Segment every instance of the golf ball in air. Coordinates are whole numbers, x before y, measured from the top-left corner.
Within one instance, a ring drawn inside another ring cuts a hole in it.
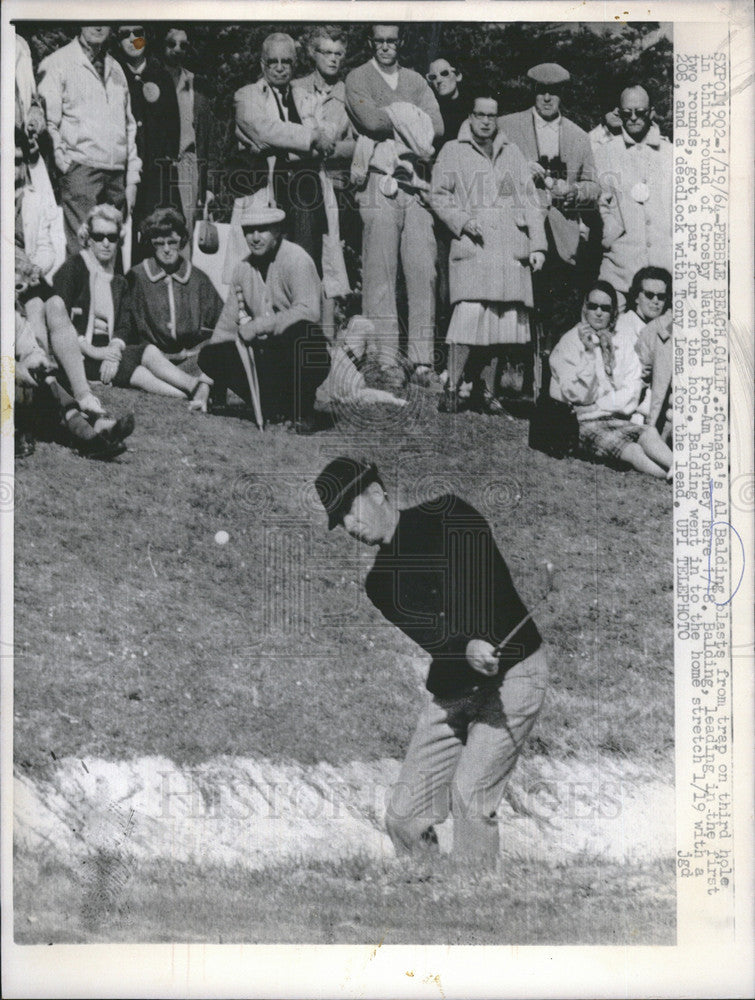
[[[224,530],[220,530],[215,534],[214,539],[216,543],[221,546],[225,545],[229,540],[229,534]]]

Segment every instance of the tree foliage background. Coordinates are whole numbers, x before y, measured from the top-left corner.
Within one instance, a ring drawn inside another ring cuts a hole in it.
[[[565,115],[589,131],[606,111],[616,106],[619,91],[630,82],[640,81],[650,90],[661,131],[671,138],[672,124],[673,52],[669,26],[653,22],[614,24],[467,22],[426,22],[406,24],[400,62],[424,74],[430,59],[443,54],[463,73],[465,91],[470,95],[484,91],[498,95],[501,114],[523,109],[531,104],[531,91],[525,72],[539,62],[558,62],[571,72],[573,79],[562,105]],[[286,31],[297,41],[299,53],[295,76],[311,71],[305,42],[313,22],[249,22],[243,23],[193,22],[179,24],[187,30],[192,46],[187,66],[203,76],[213,100],[217,126],[213,168],[220,169],[233,147],[233,92],[260,77],[259,57],[262,40],[272,31]],[[18,22],[17,29],[29,40],[36,68],[39,60],[74,36],[77,26],[68,22]],[[351,22],[342,24],[349,40],[343,75],[370,57],[367,46],[369,24]],[[180,25],[154,22],[145,24],[151,51],[159,55],[161,40],[168,27]]]

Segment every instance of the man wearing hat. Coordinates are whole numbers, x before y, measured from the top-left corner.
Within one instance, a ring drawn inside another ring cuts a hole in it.
[[[585,242],[580,236],[586,230],[585,221],[593,224],[598,221],[597,205],[600,189],[596,177],[591,145],[587,133],[560,113],[562,94],[571,77],[568,71],[556,63],[544,63],[531,68],[527,74],[533,86],[533,106],[521,112],[502,116],[498,125],[519,148],[530,164],[545,212],[548,247],[545,266],[534,279],[536,315],[541,329],[540,350],[547,352],[553,347],[562,333],[577,321],[582,296],[581,288],[590,278]]]
[[[599,276],[612,283],[618,294],[623,308],[634,275],[641,267],[654,266],[672,270],[673,155],[671,142],[661,135],[658,126],[653,120],[653,108],[647,89],[639,84],[623,89],[619,99],[619,114],[622,124],[620,134],[595,149],[601,185],[600,209],[603,222],[603,256]]]
[[[518,595],[487,520],[460,497],[450,494],[401,510],[387,494],[376,466],[343,456],[328,463],[314,483],[332,529],[340,524],[355,539],[379,549],[365,583],[366,594],[381,613],[433,657],[426,682],[428,694],[396,783],[389,794],[385,825],[398,853],[422,857],[439,851],[435,826],[454,813],[453,854],[460,862],[494,868],[499,852],[499,833],[495,814],[510,775],[540,709],[547,684],[547,662],[540,635]]]
[[[198,356],[199,366],[221,395],[229,388],[249,404],[261,407],[262,420],[287,420],[293,422],[297,430],[308,430],[312,419],[316,387],[328,374],[329,363],[326,345],[320,329],[320,284],[313,260],[301,247],[283,238],[284,211],[268,204],[266,190],[246,199],[238,222],[250,254],[234,268],[227,299],[209,344],[203,347]],[[200,387],[193,402],[196,409],[206,409],[210,384]]]

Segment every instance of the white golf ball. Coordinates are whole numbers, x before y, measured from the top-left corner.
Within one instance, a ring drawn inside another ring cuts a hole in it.
[[[214,539],[216,543],[221,546],[227,544],[229,540],[229,536],[228,532],[224,530],[220,530],[215,534]]]

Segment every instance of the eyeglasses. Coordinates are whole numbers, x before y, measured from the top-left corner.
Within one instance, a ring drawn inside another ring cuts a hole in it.
[[[105,241],[115,244],[119,241],[119,233],[91,232],[90,235],[90,239],[98,243]]]
[[[619,114],[622,119],[631,119],[632,117],[641,118],[646,118],[650,113],[650,108],[623,108],[619,110]]]
[[[166,41],[166,49],[177,50],[183,50],[188,48],[188,43],[183,41],[176,42]]]
[[[166,248],[164,247],[174,248],[180,246],[180,238],[176,237],[156,237],[151,240],[153,247],[158,248]]]
[[[612,306],[607,304],[592,302],[594,301],[588,301],[586,304],[586,308],[591,311],[598,311],[609,312],[612,310]]]
[[[435,82],[436,80],[446,78],[450,76],[453,70],[447,69],[439,70],[438,73],[428,73],[426,76],[427,81],[431,83]]]
[[[138,26],[135,28],[122,28],[118,30],[118,36],[120,40],[125,40],[131,37],[140,38],[144,36],[144,30],[142,26]]]
[[[295,61],[291,58],[278,59],[274,58],[266,58],[263,63],[267,66],[275,66],[292,67]]]
[[[381,46],[394,48],[398,46],[399,42],[399,38],[391,38],[385,39],[374,39],[372,40],[375,47],[379,47]]]
[[[472,116],[478,119],[484,119],[495,120],[499,117],[497,113],[485,113],[473,111]]]
[[[324,50],[320,48],[315,49],[319,55],[324,56],[329,56],[338,58],[342,58],[345,56],[345,52],[341,49],[335,50]]]
[[[657,300],[662,301],[666,301],[667,297],[667,293],[654,292],[641,289],[641,292],[644,296],[652,301]]]

